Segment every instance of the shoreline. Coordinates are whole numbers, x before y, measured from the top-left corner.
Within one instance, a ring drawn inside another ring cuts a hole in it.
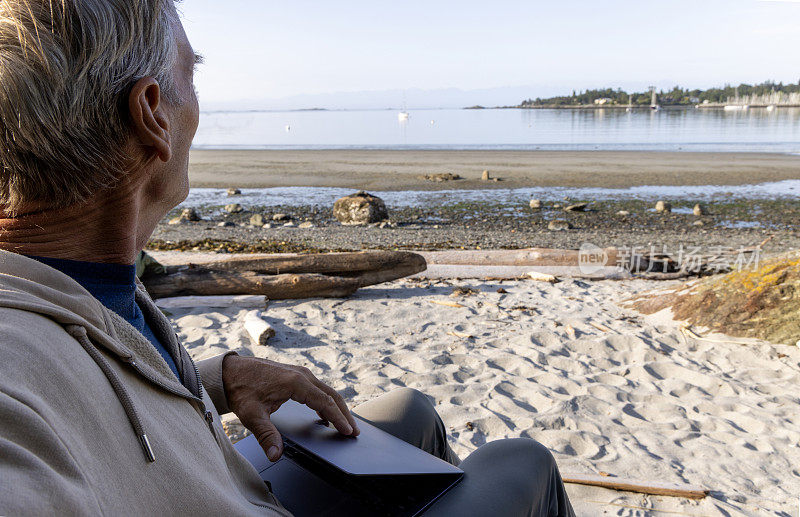
[[[412,190],[505,189],[529,187],[586,187],[619,188],[650,185],[742,185],[800,178],[800,156],[788,154],[756,153],[635,151],[569,151],[419,150],[217,150],[197,149],[190,152],[189,179],[191,187],[229,188],[261,188],[294,186],[333,187],[384,191]],[[462,180],[434,182],[423,179],[424,174],[449,173],[461,175]],[[480,181],[484,169],[500,181]]]

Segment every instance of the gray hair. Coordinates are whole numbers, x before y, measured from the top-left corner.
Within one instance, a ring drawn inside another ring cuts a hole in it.
[[[156,77],[167,100],[176,100],[172,68],[177,58],[177,46],[173,23],[177,15],[173,0],[0,0],[0,167],[0,206],[11,214],[24,203],[37,202],[49,207],[63,207],[84,201],[94,193],[112,186],[121,178],[130,159],[124,148],[130,134],[127,98],[135,81],[148,76]]]

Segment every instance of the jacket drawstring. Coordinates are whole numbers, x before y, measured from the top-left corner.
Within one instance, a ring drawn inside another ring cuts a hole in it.
[[[80,344],[101,370],[111,385],[131,424],[142,446],[146,457],[149,462],[155,462],[155,457],[146,433],[137,412],[134,404],[124,385],[117,374],[111,367],[109,363],[89,339],[86,331],[83,327],[75,325],[70,325],[66,329]]]

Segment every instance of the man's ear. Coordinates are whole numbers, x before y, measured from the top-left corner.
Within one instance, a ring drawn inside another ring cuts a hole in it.
[[[129,110],[134,131],[142,146],[153,150],[160,160],[166,162],[170,160],[172,155],[169,122],[161,105],[162,101],[160,87],[157,81],[151,77],[145,77],[135,83],[129,96]]]

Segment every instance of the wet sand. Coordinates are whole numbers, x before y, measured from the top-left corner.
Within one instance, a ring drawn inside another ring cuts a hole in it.
[[[375,190],[419,190],[493,188],[512,188],[536,186],[593,187],[625,187],[641,185],[738,185],[800,178],[800,156],[760,153],[723,153],[604,151],[430,151],[408,150],[192,150],[190,157],[190,183],[192,187],[241,187],[245,188],[299,186],[336,187]],[[421,175],[448,172],[460,175],[464,180],[435,182],[420,179]],[[480,180],[483,170],[488,170],[492,177],[502,178],[500,182],[485,182]]]

